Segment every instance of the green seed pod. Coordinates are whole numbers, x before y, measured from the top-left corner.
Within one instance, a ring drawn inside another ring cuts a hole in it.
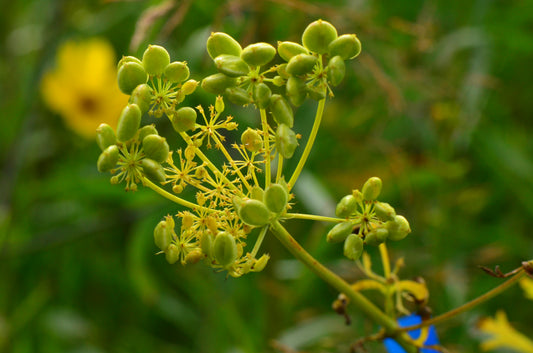
[[[264,254],[258,259],[254,261],[253,262],[252,266],[251,271],[256,272],[261,272],[266,266],[270,257],[268,254]]]
[[[303,46],[297,43],[288,41],[283,41],[285,42],[278,42],[278,53],[281,58],[288,62],[293,56],[300,54],[309,54],[309,51]]]
[[[189,78],[190,72],[186,62],[174,61],[166,66],[164,70],[164,77],[168,79],[170,82],[177,83],[183,82]]]
[[[288,195],[285,189],[279,184],[270,184],[265,190],[263,199],[264,203],[270,211],[279,214],[285,210],[288,202]]]
[[[317,57],[313,55],[305,54],[298,54],[290,59],[287,65],[286,70],[290,75],[299,76],[312,72],[314,67],[317,62]]]
[[[409,223],[402,215],[398,215],[394,217],[394,221],[390,221],[386,223],[386,226],[389,231],[389,239],[393,241],[398,241],[404,239],[411,231]]]
[[[190,107],[183,107],[179,109],[172,115],[171,120],[174,129],[178,132],[184,132],[188,130],[194,130],[196,125],[196,121],[197,115],[196,111]]]
[[[360,203],[364,201],[363,195],[358,189],[352,191],[352,194],[358,203]]]
[[[326,86],[324,85],[315,86],[313,85],[307,85],[307,91],[310,98],[316,101],[319,101],[326,98]]]
[[[393,221],[395,218],[396,214],[394,209],[390,204],[382,202],[376,202],[374,205],[374,211],[377,217],[382,221]]]
[[[221,113],[224,111],[225,107],[225,105],[222,96],[217,96],[215,102],[215,111],[220,114]]]
[[[235,210],[238,216],[240,217],[240,213],[242,202],[243,204],[243,199],[239,197],[235,196],[232,199],[232,203]]]
[[[225,93],[226,97],[234,104],[243,106],[251,103],[252,99],[249,93],[245,90],[239,87],[231,87],[226,89],[224,93]]]
[[[337,243],[343,241],[352,233],[354,225],[352,221],[347,221],[345,222],[339,223],[337,224],[328,232],[326,240],[330,243]]]
[[[102,151],[106,149],[108,147],[112,145],[116,144],[116,136],[114,131],[112,127],[105,123],[101,123],[103,124],[100,124],[96,131],[96,141],[98,145]]]
[[[247,75],[250,70],[249,66],[238,56],[223,54],[218,56],[214,60],[215,64],[218,70],[222,73],[230,77],[236,77],[243,76]]]
[[[364,246],[363,241],[358,235],[354,234],[350,234],[346,239],[344,243],[344,256],[354,261],[359,259],[362,254]]]
[[[129,100],[130,103],[137,104],[140,109],[142,114],[147,113],[150,108],[152,100],[152,89],[146,84],[141,84],[136,87],[133,91]]]
[[[192,94],[196,89],[198,85],[199,82],[193,79],[191,79],[183,83],[183,84],[180,90],[185,96],[188,95]]]
[[[114,168],[118,162],[119,156],[119,148],[115,145],[111,145],[106,148],[100,155],[97,162],[97,168],[99,172],[106,172]]]
[[[213,60],[220,55],[225,54],[237,56],[240,56],[242,49],[239,43],[233,38],[229,35],[225,33],[219,32],[211,33],[211,34],[207,41],[206,45],[208,53]]]
[[[140,129],[139,130],[139,141],[143,141],[146,136],[151,135],[158,135],[158,132],[153,123],[149,125],[144,126]]]
[[[277,129],[276,134],[276,147],[281,155],[286,159],[290,159],[293,155],[295,150],[298,145],[296,135],[293,130],[291,130],[288,126],[284,124],[280,124]]]
[[[379,195],[381,191],[382,187],[382,182],[380,178],[376,177],[372,177],[367,180],[363,186],[362,191],[362,195],[364,200],[368,201],[372,201],[376,199]]]
[[[174,244],[170,244],[168,248],[164,251],[165,253],[165,257],[167,261],[169,264],[173,264],[177,262],[179,259],[180,255],[179,248]]]
[[[142,62],[137,57],[131,56],[123,56],[119,61],[117,65],[117,70],[118,70],[126,63],[130,62],[134,62],[139,64],[142,65]]]
[[[287,71],[286,69],[288,64],[284,63],[276,66],[276,71],[280,76],[281,77],[286,80],[287,79],[291,76]]]
[[[117,135],[118,141],[124,142],[129,140],[134,137],[136,133],[140,126],[141,118],[141,112],[139,106],[136,104],[128,104],[122,111],[118,121],[117,130]]]
[[[221,232],[217,234],[214,240],[214,245],[213,247],[215,260],[222,266],[226,268],[233,264],[237,260],[238,252],[237,246],[234,237],[230,234],[226,232]]]
[[[172,241],[173,237],[173,227],[165,220],[161,220],[157,225],[154,230],[154,241],[156,246],[164,252],[170,245]]]
[[[364,243],[367,245],[373,246],[377,246],[382,243],[386,241],[388,236],[389,236],[389,232],[388,229],[384,228],[378,228],[368,232],[365,236]]]
[[[270,62],[274,57],[276,53],[276,49],[271,45],[267,43],[260,42],[249,45],[241,51],[240,57],[249,65],[253,67],[262,66]]]
[[[343,60],[353,59],[359,55],[361,51],[361,43],[355,34],[345,34],[340,36],[336,39],[331,42],[328,47],[328,53],[330,57],[341,56]]]
[[[124,94],[130,95],[133,91],[138,85],[146,83],[148,79],[148,75],[142,65],[136,62],[125,62],[119,69],[117,75],[117,80],[119,88]]]
[[[252,199],[248,199],[243,201],[240,206],[240,211],[239,215],[242,221],[246,224],[252,226],[262,226],[268,224],[270,217],[270,212],[265,205],[265,204],[260,201]]]
[[[313,52],[320,54],[324,54],[328,52],[328,47],[330,43],[334,41],[337,37],[337,30],[333,25],[326,21],[321,20],[317,20],[308,25],[304,31],[302,37],[302,42],[303,46]]]
[[[158,76],[162,74],[165,70],[165,68],[169,65],[170,61],[170,55],[164,47],[156,45],[149,45],[143,54],[142,63],[146,71],[149,75]]]
[[[281,87],[285,85],[285,79],[283,77],[279,76],[275,76],[272,81],[273,84],[278,87]]]
[[[210,93],[218,95],[222,95],[224,93],[225,89],[231,87],[236,86],[237,82],[236,78],[231,77],[227,76],[222,73],[216,73],[218,74],[211,75],[203,79],[201,85],[204,90]]]
[[[261,137],[257,131],[247,127],[247,131],[246,129],[241,136],[241,142],[249,152],[256,152],[260,150],[263,146],[263,142]]]
[[[153,160],[148,158],[141,159],[141,163],[145,176],[152,181],[161,183],[166,180],[166,176],[163,167],[157,162]]]
[[[307,96],[307,87],[305,82],[306,81],[298,77],[292,76],[287,80],[286,87],[286,93],[290,101],[293,105],[297,107],[301,105],[305,100]]]
[[[340,56],[336,56],[331,58],[328,64],[327,69],[328,80],[333,86],[337,86],[344,79],[345,73],[345,64]]]
[[[282,96],[278,94],[271,95],[270,104],[270,109],[273,115],[275,121],[279,124],[284,124],[291,128],[293,127],[294,121],[293,113],[292,109],[289,104]]]
[[[347,218],[352,214],[355,212],[357,206],[357,202],[353,195],[345,195],[340,201],[337,205],[336,208],[336,216],[339,217],[343,218]]]
[[[196,249],[197,250],[193,250],[186,255],[185,258],[185,263],[190,264],[194,264],[198,263],[201,259],[205,258],[205,255],[200,250]]]
[[[252,187],[252,188],[250,196],[251,198],[256,200],[263,201],[264,191],[262,188],[256,185]]]
[[[266,109],[268,106],[270,102],[270,98],[272,94],[270,88],[264,83],[260,83],[256,85],[255,85],[253,89],[253,100],[256,105],[259,109]]]
[[[162,163],[167,160],[169,152],[169,146],[165,138],[154,134],[152,134],[145,137],[142,141],[143,149],[146,156],[147,157],[159,163]]]
[[[202,251],[208,258],[212,258],[213,256],[214,236],[211,232],[205,232],[201,235],[200,242],[200,247]]]

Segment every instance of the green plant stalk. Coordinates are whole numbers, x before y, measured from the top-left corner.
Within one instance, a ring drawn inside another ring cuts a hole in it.
[[[252,188],[240,170],[237,166],[233,158],[231,158],[231,157],[222,143],[215,134],[214,136],[213,134],[213,138],[215,142],[218,146],[221,152],[223,153],[225,157],[239,177],[249,192],[251,192]]]
[[[381,325],[384,329],[387,335],[394,336],[395,340],[405,349],[407,353],[416,353],[418,349],[411,344],[411,340],[405,333],[398,335],[399,331],[397,323],[393,318],[389,317],[363,295],[353,290],[350,284],[328,269],[310,255],[288,232],[277,220],[271,223],[271,229],[275,236],[292,255],[304,264],[320,278],[340,292],[345,294],[351,301],[354,306],[370,318],[377,324]]]
[[[498,286],[474,299],[452,310],[416,325],[400,328],[399,331],[409,331],[421,328],[426,326],[435,325],[450,319],[477,306],[503,292],[518,282],[527,272],[522,269],[509,279]]]
[[[296,168],[288,182],[288,186],[289,190],[291,190],[299,176],[307,160],[315,140],[318,130],[320,126],[323,114],[326,99],[325,98],[321,100],[320,99],[317,109],[313,126],[305,148]]]
[[[287,219],[300,219],[313,220],[327,222],[336,223],[340,223],[346,221],[346,219],[342,218],[329,217],[309,214],[293,213],[288,213],[282,216]]]
[[[261,122],[263,130],[263,137],[264,145],[265,153],[264,151],[265,161],[265,189],[270,185],[271,181],[271,156],[269,142],[269,127],[267,119],[266,110],[264,109],[260,109]]]

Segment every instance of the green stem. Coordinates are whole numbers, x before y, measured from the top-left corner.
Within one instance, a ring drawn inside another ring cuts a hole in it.
[[[340,292],[346,295],[354,306],[369,317],[376,323],[382,326],[388,335],[394,335],[397,342],[405,349],[407,353],[416,353],[417,349],[410,343],[410,340],[406,334],[396,334],[399,332],[397,323],[394,319],[389,317],[363,295],[351,288],[350,284],[328,269],[310,255],[288,232],[277,220],[271,223],[271,229],[274,234],[287,250],[300,261],[303,263],[320,278]]]
[[[260,113],[262,126],[263,130],[264,151],[265,163],[265,188],[269,186],[271,182],[271,153],[269,143],[269,127],[267,119],[266,110],[264,109],[260,109]]]
[[[313,126],[305,148],[303,153],[298,163],[296,168],[291,177],[288,183],[289,191],[293,187],[301,172],[306,162],[311,150],[315,140],[322,119],[326,98],[319,101]]]
[[[279,182],[281,178],[282,174],[283,165],[284,159],[280,152],[279,154],[278,152],[278,160],[276,178],[276,182]]]
[[[284,217],[288,219],[300,219],[313,220],[326,222],[339,223],[346,221],[346,219],[342,218],[329,217],[325,216],[314,215],[308,214],[292,213],[288,213],[283,216]]]
[[[434,325],[450,319],[477,306],[499,294],[503,292],[519,281],[526,273],[523,269],[522,269],[513,276],[498,286],[478,297],[466,303],[461,306],[451,310],[445,313],[428,320],[416,325],[405,327],[400,328],[400,331],[409,331],[417,329],[426,326]]]
[[[262,228],[251,253],[252,257],[255,258],[260,248],[266,234],[268,230],[268,226],[266,226]]]

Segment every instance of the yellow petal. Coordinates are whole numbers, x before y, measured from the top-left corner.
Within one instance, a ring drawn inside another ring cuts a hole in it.
[[[525,277],[521,279],[519,283],[524,292],[524,296],[529,299],[532,300],[533,300],[533,279],[532,279],[528,277]]]
[[[481,349],[485,351],[494,349],[503,348],[513,349],[513,350],[518,352],[529,353],[533,352],[533,342],[524,335],[514,329],[508,322],[505,312],[499,310],[496,314],[495,318],[486,318],[479,322],[479,329],[484,333],[489,334],[490,338],[486,339],[481,345]]]
[[[403,280],[396,283],[396,291],[403,291],[408,292],[414,296],[417,301],[427,302],[429,295],[426,285],[424,283],[420,283],[413,281],[407,280]]]
[[[373,289],[378,290],[383,293],[386,291],[386,286],[383,284],[375,280],[371,279],[363,279],[358,281],[351,285],[354,290],[356,291]]]

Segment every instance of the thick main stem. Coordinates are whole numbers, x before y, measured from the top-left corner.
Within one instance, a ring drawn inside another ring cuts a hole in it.
[[[271,223],[271,229],[277,238],[292,255],[302,262],[312,271],[323,280],[340,292],[345,294],[353,304],[359,310],[369,317],[376,323],[380,325],[385,329],[386,333],[392,335],[398,331],[398,326],[395,320],[389,317],[363,295],[353,290],[349,284],[337,275],[328,269],[310,255],[288,232],[277,220]],[[398,343],[405,349],[407,353],[416,353],[417,349],[410,343],[410,339],[404,334],[400,334],[395,337]]]

